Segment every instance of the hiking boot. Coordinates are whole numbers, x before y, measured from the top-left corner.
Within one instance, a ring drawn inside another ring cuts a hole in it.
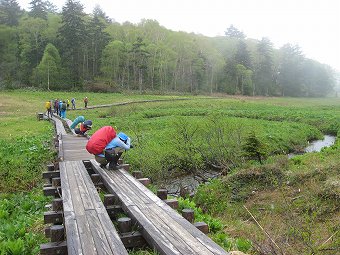
[[[108,169],[111,170],[115,170],[119,169],[119,164],[113,163],[115,162],[110,162],[109,167]]]
[[[108,164],[100,164],[101,169],[102,168],[106,168],[106,165]]]

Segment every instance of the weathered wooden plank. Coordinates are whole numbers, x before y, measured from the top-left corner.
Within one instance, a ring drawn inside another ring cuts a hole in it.
[[[180,224],[194,237],[198,240],[204,245],[212,252],[217,255],[222,254],[230,254],[225,251],[225,250],[210,239],[210,238],[200,231],[189,222],[186,220],[179,214],[167,205],[162,202],[164,201],[160,201],[163,203],[156,203],[165,210],[168,214],[171,217]]]
[[[112,223],[113,222],[109,222],[112,224],[108,224],[109,219],[107,214],[105,213],[97,213],[97,216],[99,220],[107,239],[112,251],[114,251],[113,255],[114,254],[121,255],[127,255],[128,253],[124,247],[124,245],[119,236]]]
[[[63,242],[53,242],[42,244],[40,246],[40,255],[66,255],[67,253],[67,245],[65,241]],[[71,255],[70,253],[67,255]]]
[[[66,229],[67,245],[68,255],[76,255],[83,254],[80,238],[78,227],[78,223],[76,220],[74,212],[69,211],[64,213],[65,231]]]
[[[177,249],[177,247],[173,245],[161,231],[148,219],[148,216],[144,215],[144,214],[137,206],[133,205],[127,207],[128,213],[134,215],[138,215],[138,221],[142,227],[141,232],[143,236],[150,246],[154,248],[163,255],[185,255],[185,253],[183,253]]]
[[[83,177],[81,173],[82,172],[82,168],[77,167],[79,166],[76,161],[71,161],[70,164],[71,168],[70,166],[69,173],[71,174],[75,181],[78,188],[79,193],[77,194],[80,196],[80,200],[82,204],[82,206],[85,211],[88,210],[92,210],[94,209],[94,205],[92,201],[89,193],[86,186],[87,184]]]
[[[61,187],[63,191],[63,197],[62,195],[63,202],[63,206],[64,212],[74,212],[71,195],[71,189],[69,185],[68,179],[67,172],[66,162],[60,162],[60,168],[61,176],[60,174],[61,180]]]
[[[93,209],[94,209],[98,212],[105,213],[106,211],[105,207],[102,202],[94,185],[89,174],[88,173],[82,161],[78,161],[75,163],[74,170],[79,172],[79,180],[84,186],[84,191],[87,195],[87,199],[90,199]]]

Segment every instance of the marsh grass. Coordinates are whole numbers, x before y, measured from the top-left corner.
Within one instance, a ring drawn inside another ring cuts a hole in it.
[[[135,148],[124,154],[124,160],[132,165],[132,170],[141,170],[145,176],[151,177],[156,187],[159,180],[170,178],[175,174],[192,173],[210,168],[224,172],[226,177],[216,180],[211,180],[209,185],[200,186],[194,200],[204,214],[216,216],[224,227],[212,238],[228,249],[242,249],[249,246],[250,239],[254,249],[263,254],[275,254],[269,250],[272,246],[243,208],[244,203],[258,219],[265,229],[272,229],[270,232],[288,254],[322,254],[332,254],[339,243],[339,198],[338,194],[339,158],[339,138],[336,145],[316,153],[300,156],[289,161],[285,155],[289,152],[302,150],[310,140],[322,138],[322,133],[337,134],[340,122],[340,101],[335,99],[255,98],[202,98],[187,96],[191,100],[140,103],[88,110],[67,111],[67,116],[71,120],[80,115],[92,120],[94,124],[90,134],[105,125],[111,125],[131,136]],[[19,90],[1,92],[0,113],[0,190],[17,202],[23,195],[28,200],[38,200],[40,205],[44,204],[40,191],[31,188],[42,185],[41,173],[47,163],[53,161],[55,154],[50,143],[54,134],[52,126],[48,121],[37,121],[35,113],[44,111],[44,103],[47,99],[60,98],[64,99],[76,97],[78,107],[82,105],[82,98],[89,97],[89,105],[95,105],[149,99],[168,99],[179,98],[175,96],[112,94],[73,92],[39,92]],[[35,206],[28,214],[22,212],[26,208],[18,203],[9,214],[6,199],[1,195],[0,208],[0,216],[7,227],[0,231],[0,248],[8,252],[9,247],[17,247],[22,254],[37,254],[37,243],[42,241],[41,232],[42,206]],[[266,159],[262,167],[254,161],[249,161],[242,156],[242,145],[250,131],[254,131],[256,136],[266,147]],[[20,215],[27,215],[25,231],[32,234],[17,237],[16,241],[7,237],[7,230],[23,224]],[[156,254],[151,251],[132,251],[132,254]],[[324,243],[331,235],[332,239]]]

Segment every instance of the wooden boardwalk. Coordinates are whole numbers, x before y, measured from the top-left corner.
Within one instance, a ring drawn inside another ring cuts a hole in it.
[[[82,161],[68,161],[66,162],[60,162],[60,170],[63,205],[64,217],[64,222],[67,239],[68,255],[89,254],[108,254],[123,255],[128,254],[104,206],[92,181]]]
[[[157,250],[162,254],[173,255],[187,255],[191,254],[204,255],[208,255],[227,254],[226,251],[219,246],[174,210],[128,173],[123,168],[115,171],[102,169],[96,161],[92,160],[91,162],[96,172],[101,175],[103,181],[107,189],[118,197],[129,216],[137,221],[142,229],[141,231],[144,237],[148,241],[149,245]]]
[[[114,171],[100,168],[99,164],[94,160],[92,155],[86,151],[85,146],[87,141],[87,137],[80,137],[67,133],[60,119],[54,117],[55,126],[59,141],[59,164],[63,211],[63,222],[65,229],[66,238],[67,254],[71,255],[81,254],[85,255],[104,254],[128,254],[124,246],[132,248],[131,243],[142,238],[142,242],[147,242],[153,248],[163,255],[224,255],[229,254],[197,228],[149,190],[140,182],[123,169]],[[117,233],[108,213],[101,200],[88,172],[89,166],[93,172],[99,174],[106,189],[117,197],[124,211],[138,226],[141,236],[128,242],[123,241],[124,235]],[[66,254],[61,251],[49,253],[42,249],[40,254]],[[49,194],[56,195],[59,187],[56,187],[54,192]],[[53,172],[44,176],[57,176]],[[61,213],[57,212],[56,217],[60,217]],[[59,218],[56,223],[60,224]],[[53,191],[53,187],[48,188]]]

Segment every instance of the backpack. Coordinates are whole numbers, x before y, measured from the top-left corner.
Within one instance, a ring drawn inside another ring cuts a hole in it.
[[[78,116],[73,122],[70,127],[71,129],[75,129],[78,124],[85,121],[85,120],[84,116]]]
[[[96,155],[101,154],[104,150],[107,144],[111,142],[111,140],[115,138],[116,136],[116,132],[113,127],[109,126],[104,126],[95,132],[88,141],[86,146],[86,150],[90,153]]]
[[[45,108],[48,109],[52,108],[51,107],[51,104],[48,100],[45,104]]]
[[[66,107],[66,103],[62,103],[61,108],[62,110],[66,110],[67,106]]]

